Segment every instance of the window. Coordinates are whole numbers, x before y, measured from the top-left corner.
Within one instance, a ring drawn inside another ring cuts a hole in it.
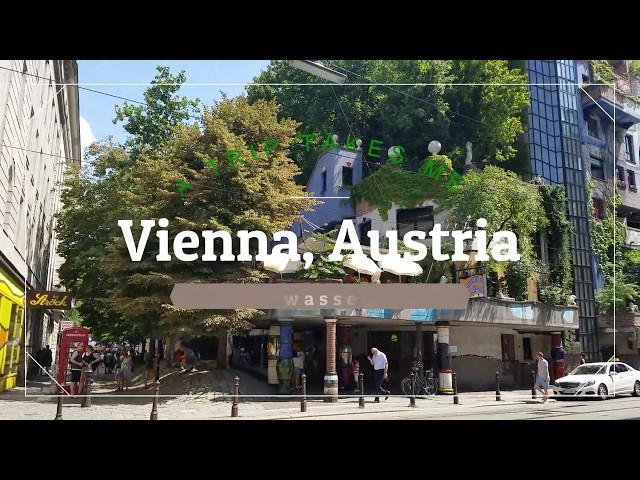
[[[590,156],[591,174],[592,177],[601,180],[605,180],[604,167],[604,161],[592,155]]]
[[[594,216],[596,218],[602,220],[604,217],[604,203],[603,199],[597,198],[593,198]]]
[[[362,222],[359,226],[359,238],[361,245],[370,246],[370,239],[367,235],[368,232],[371,231],[372,222],[370,219]]]
[[[593,117],[589,117],[588,119],[587,117],[587,127],[589,136],[599,139],[600,138],[598,121],[594,118]]]
[[[524,355],[523,359],[526,360],[530,360],[532,359],[531,338],[525,337],[522,339],[523,343],[523,355]]]
[[[342,168],[342,185],[345,186],[349,186],[353,185],[353,168],[344,166]]]
[[[635,172],[631,170],[627,170],[628,178],[628,186],[630,190],[636,191],[637,189],[635,179]]]
[[[620,182],[625,182],[625,175],[624,168],[620,167],[616,167],[617,175],[617,180]]]
[[[628,371],[627,367],[623,364],[618,363],[615,365],[615,369],[617,373],[625,373]]]
[[[321,175],[321,193],[323,194],[326,192],[327,188],[327,172],[328,171],[324,170]]]
[[[633,137],[630,135],[625,135],[624,141],[624,145],[625,161],[629,163],[635,164],[636,162],[634,156]]]
[[[398,237],[400,238],[409,231],[416,230],[430,231],[434,225],[433,207],[429,206],[430,207],[425,207],[410,209],[402,209],[397,211],[397,225]]]

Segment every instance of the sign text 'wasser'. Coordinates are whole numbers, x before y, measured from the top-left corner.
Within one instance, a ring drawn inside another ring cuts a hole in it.
[[[338,308],[344,309],[353,308],[436,308],[465,309],[467,300],[467,293],[464,285],[458,284],[321,284],[299,283],[275,284],[192,284],[175,284],[171,296],[172,304],[179,308],[206,309],[251,308],[281,309]]]
[[[67,292],[46,291],[36,290],[29,290],[27,293],[28,308],[37,309],[47,309],[68,310],[72,308],[71,304],[72,296]]]

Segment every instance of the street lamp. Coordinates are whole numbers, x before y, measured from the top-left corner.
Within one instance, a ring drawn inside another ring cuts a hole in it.
[[[347,80],[347,76],[341,73],[327,67],[318,62],[314,62],[309,60],[288,60],[288,65],[313,75],[334,83],[345,83]]]

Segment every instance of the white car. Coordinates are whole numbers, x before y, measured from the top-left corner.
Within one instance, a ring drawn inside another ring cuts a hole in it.
[[[557,398],[570,397],[597,396],[602,399],[621,394],[631,394],[636,397],[640,397],[640,372],[625,363],[617,362],[603,362],[601,363],[589,363],[581,365],[565,376],[556,380],[551,387]]]

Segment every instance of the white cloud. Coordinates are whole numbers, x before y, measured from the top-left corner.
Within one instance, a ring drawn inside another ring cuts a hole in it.
[[[86,147],[87,147],[97,140],[93,133],[91,127],[89,123],[85,118],[81,116],[80,119],[80,133],[81,147],[83,154]]]

